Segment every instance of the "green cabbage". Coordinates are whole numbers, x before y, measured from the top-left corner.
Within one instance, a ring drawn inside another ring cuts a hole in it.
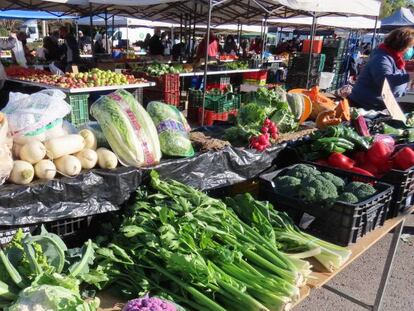
[[[82,299],[79,294],[60,286],[44,285],[36,286],[29,287],[20,292],[18,299],[13,305],[6,309],[6,311],[27,311],[31,310],[36,311],[92,311],[97,310],[99,303],[99,299],[92,300],[87,302]]]
[[[155,125],[158,133],[162,153],[166,155],[172,156],[189,157],[194,155],[194,150],[188,135],[190,128],[185,118],[182,114],[176,107],[159,102],[153,101],[148,104],[147,110]]]
[[[118,91],[102,97],[91,106],[91,115],[96,118],[111,148],[118,156],[122,164],[137,167],[156,164],[160,161],[161,155],[160,144],[155,126],[145,109],[140,105],[130,93],[124,90],[118,90]]]

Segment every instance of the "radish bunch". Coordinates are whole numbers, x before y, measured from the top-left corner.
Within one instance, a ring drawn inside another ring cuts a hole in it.
[[[277,139],[277,138],[279,134],[276,124],[269,119],[265,119],[265,120],[261,129],[261,134],[259,135],[250,137],[249,141],[250,145],[250,147],[259,151],[262,151],[271,146],[270,138],[271,139]]]

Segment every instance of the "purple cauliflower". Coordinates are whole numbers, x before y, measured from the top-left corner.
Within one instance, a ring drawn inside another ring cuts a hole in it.
[[[168,301],[155,297],[150,297],[147,295],[143,297],[131,300],[125,305],[122,311],[177,311],[177,309],[175,305]]]

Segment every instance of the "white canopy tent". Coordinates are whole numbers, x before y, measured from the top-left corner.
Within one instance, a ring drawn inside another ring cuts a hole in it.
[[[374,29],[381,26],[380,21],[374,20],[376,19],[359,16],[325,16],[316,18],[316,23],[320,26],[347,29]],[[270,24],[274,24],[284,26],[284,25],[303,26],[311,26],[313,21],[313,17],[295,17],[291,18],[285,18],[269,19],[268,22]]]

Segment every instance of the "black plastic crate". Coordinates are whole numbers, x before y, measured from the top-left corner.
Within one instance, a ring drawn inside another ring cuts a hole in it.
[[[75,218],[64,219],[51,222],[47,222],[43,224],[48,231],[56,234],[61,237],[68,247],[74,247],[82,245],[87,239],[92,238],[97,235],[98,230],[102,221],[105,221],[116,214],[112,212],[101,214]],[[0,246],[6,246],[12,239],[17,230],[21,228],[25,232],[29,232],[33,234],[39,233],[42,225],[42,223],[35,224],[16,226],[0,226]]]
[[[393,186],[379,182],[375,182],[375,187],[379,192],[369,199],[359,203],[353,204],[337,201],[331,206],[321,206],[321,204],[310,204],[296,198],[288,197],[276,192],[273,180],[277,176],[282,175],[289,169],[297,165],[297,164],[278,170],[260,175],[260,198],[269,201],[278,209],[286,212],[292,217],[296,224],[299,224],[305,213],[315,218],[307,229],[313,234],[321,238],[332,242],[336,244],[346,246],[355,242],[369,232],[384,224],[391,199],[391,195],[393,190]],[[372,178],[365,178],[364,176],[334,169],[313,165],[321,171],[327,171],[350,181],[355,180],[373,182]]]
[[[387,218],[392,218],[396,217],[400,214],[404,214],[414,203],[414,167],[404,171],[393,169],[382,177],[380,181],[390,184],[394,186],[394,190],[390,207]]]
[[[345,47],[345,43],[346,43],[345,39],[341,38],[337,39],[331,38],[327,38],[323,40],[323,45],[322,49],[331,48],[340,49],[344,49]]]

